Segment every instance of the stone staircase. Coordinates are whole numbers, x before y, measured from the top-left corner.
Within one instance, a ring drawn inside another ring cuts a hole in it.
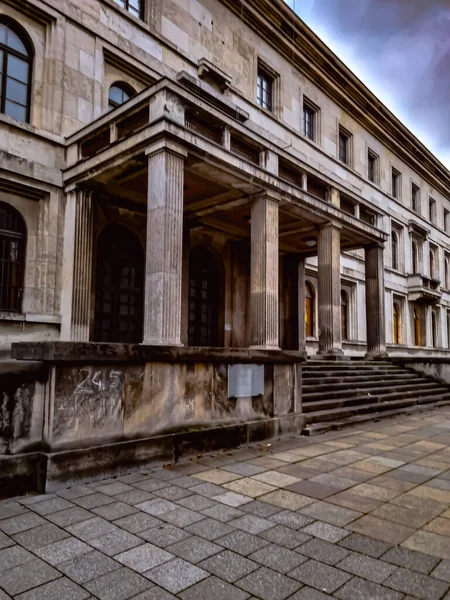
[[[303,411],[306,418],[302,433],[306,435],[312,435],[339,428],[356,423],[404,413],[411,413],[433,407],[450,404],[450,387],[430,378],[421,375],[414,371],[387,361],[367,361],[361,360],[339,361],[328,361],[308,360],[303,369],[302,395]]]

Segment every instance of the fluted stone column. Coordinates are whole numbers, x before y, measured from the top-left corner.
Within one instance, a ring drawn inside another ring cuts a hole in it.
[[[340,269],[340,228],[332,223],[327,223],[320,228],[318,239],[318,313],[319,355],[326,357],[336,357],[343,356],[341,332],[341,292]]]
[[[250,294],[251,342],[252,347],[271,349],[279,349],[279,253],[279,209],[277,200],[266,194],[262,194],[254,200],[251,212],[251,261]]]
[[[181,345],[182,258],[183,238],[183,204],[184,160],[188,154],[184,148],[177,144],[162,139],[147,150],[148,162],[148,197],[146,263],[145,278],[144,329],[143,343],[157,345]]]
[[[89,341],[93,251],[93,192],[89,190],[76,190],[67,194],[65,218],[63,266],[62,316],[61,339],[75,341]]]
[[[366,317],[367,339],[367,355],[374,358],[386,356],[385,311],[384,259],[384,246],[375,244],[365,248],[365,273],[366,295]]]

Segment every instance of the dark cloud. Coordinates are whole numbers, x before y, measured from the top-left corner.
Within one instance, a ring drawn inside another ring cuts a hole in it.
[[[325,29],[340,45],[345,44],[357,59],[358,65],[367,74],[378,82],[395,100],[395,105],[401,109],[400,117],[405,116],[415,131],[423,132],[433,143],[433,148],[441,154],[450,154],[450,0],[310,0],[305,5],[305,0],[296,0],[295,10],[314,28]]]

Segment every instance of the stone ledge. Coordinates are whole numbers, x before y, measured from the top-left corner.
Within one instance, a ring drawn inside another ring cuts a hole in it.
[[[163,346],[152,346],[141,344],[116,344],[85,342],[24,342],[12,344],[12,357],[18,360],[25,360],[59,362],[115,362],[119,361],[130,362],[158,362],[175,363],[179,362],[236,363],[276,363],[280,364],[293,363],[301,363],[306,361],[306,353],[293,351],[238,348],[207,347]]]

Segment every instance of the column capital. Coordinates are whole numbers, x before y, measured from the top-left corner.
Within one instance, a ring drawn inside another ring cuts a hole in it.
[[[154,155],[164,151],[178,156],[183,159],[187,158],[188,154],[187,149],[180,143],[175,140],[173,140],[166,138],[160,138],[150,143],[148,147],[145,150],[145,154],[148,158]]]
[[[282,195],[278,192],[269,189],[265,190],[256,193],[249,196],[249,199],[253,202],[263,199],[271,200],[277,203],[281,203],[282,199]]]
[[[377,248],[380,249],[384,250],[385,248],[385,242],[381,240],[379,240],[374,242],[373,242],[363,247],[366,252]]]
[[[319,232],[328,229],[333,229],[339,231],[343,230],[342,229],[342,225],[341,224],[334,221],[328,221],[319,225],[318,224],[318,228]]]

